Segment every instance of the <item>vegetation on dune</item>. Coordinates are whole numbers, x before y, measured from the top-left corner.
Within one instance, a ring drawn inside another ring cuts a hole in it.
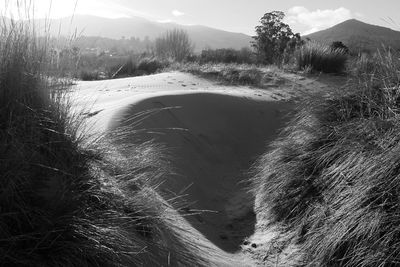
[[[148,58],[150,57],[131,56],[123,62],[110,66],[107,70],[107,76],[110,78],[117,78],[124,77],[137,76],[148,75],[156,73],[166,67],[169,64],[165,61],[162,61],[154,57]]]
[[[319,71],[327,73],[343,73],[346,69],[346,65],[348,58],[347,51],[343,48],[334,46],[330,46],[320,43],[310,41],[305,44],[299,48],[296,52],[296,60],[297,68],[301,70],[303,69],[310,68],[315,71]]]
[[[168,31],[162,36],[155,40],[155,55],[160,58],[166,60],[170,59],[179,62],[183,61],[193,53],[194,47],[186,31],[177,29],[173,29],[175,30]]]
[[[206,78],[215,80],[220,81],[226,84],[235,85],[248,85],[261,87],[263,80],[265,74],[258,68],[254,65],[240,64],[209,64],[189,63],[184,64],[180,64],[171,66],[172,69],[176,68],[183,71],[187,72]]]
[[[206,49],[202,51],[197,60],[202,64],[209,63],[223,63],[230,64],[228,63],[247,64],[252,64],[256,63],[256,58],[254,52],[249,48],[245,47],[240,50],[228,49],[216,49],[214,50],[210,49]]]
[[[127,132],[112,132],[113,136],[89,137],[84,133],[84,115],[71,113],[67,83],[58,77],[79,75],[82,80],[91,80],[153,74],[175,61],[178,69],[233,85],[248,85],[262,87],[271,77],[254,63],[269,64],[294,63],[299,70],[309,69],[329,73],[348,73],[352,79],[344,90],[310,98],[300,106],[294,118],[255,167],[252,189],[256,199],[255,207],[259,227],[276,226],[280,231],[278,249],[270,244],[277,253],[289,251],[289,258],[293,256],[293,265],[310,266],[394,266],[400,265],[400,94],[400,57],[389,50],[369,56],[361,55],[349,62],[349,50],[340,42],[334,42],[330,46],[314,42],[305,43],[283,22],[284,12],[273,11],[264,15],[254,37],[253,50],[207,49],[198,56],[193,56],[193,46],[186,32],[178,30],[170,31],[156,40],[153,53],[145,56],[133,55],[117,57],[99,55],[82,59],[79,50],[72,48],[55,55],[50,48],[50,38],[36,37],[34,27],[27,22],[0,24],[0,265],[9,266],[231,266],[235,263],[192,228],[175,210],[177,204],[156,192],[160,180],[169,174],[168,164],[159,149],[150,143],[129,145],[130,156],[120,154],[119,142]],[[285,250],[290,246],[297,248]]]
[[[342,51],[346,54],[349,54],[350,52],[349,48],[344,44],[340,41],[333,41],[330,45],[331,49],[334,50],[339,49],[344,50]]]
[[[159,151],[148,144],[131,146],[132,155],[129,159],[118,154],[118,148],[111,144],[106,137],[99,139],[87,139],[82,133],[83,118],[78,114],[72,115],[66,100],[66,86],[48,73],[54,74],[46,39],[36,37],[34,29],[27,22],[21,23],[14,22],[10,25],[1,25],[0,42],[0,234],[0,263],[6,266],[211,266],[214,260],[206,258],[212,254],[222,263],[224,256],[218,256],[218,251],[197,245],[198,236],[184,228],[185,222],[154,189],[158,178],[166,174],[168,165],[163,163]]]
[[[105,79],[109,79],[127,77],[140,76],[153,74],[161,71],[170,64],[169,62],[161,60],[153,56],[139,55],[130,55],[111,60],[101,63],[101,67],[80,67],[76,70],[72,69],[68,69],[73,72],[77,72],[74,76],[84,81],[89,81]],[[80,61],[76,61],[80,65]]]
[[[121,55],[114,56],[111,54],[107,56],[104,52],[97,55],[89,55],[91,54],[82,55],[77,47],[73,49],[63,49],[64,53],[62,53],[60,65],[62,69],[65,69],[64,73],[71,75],[82,80],[90,81],[95,80],[148,75],[156,73],[168,66],[172,62],[181,62],[190,58],[193,53],[193,45],[187,33],[182,30],[175,29],[167,32],[155,40],[151,52],[144,53],[140,54],[136,53],[125,53]],[[69,54],[76,55],[70,57]]]
[[[389,53],[378,56],[372,69],[360,76],[343,91],[333,94],[327,99],[322,98],[318,101],[315,96],[301,107],[298,114],[284,131],[280,139],[272,143],[272,151],[261,159],[256,169],[258,173],[254,179],[254,191],[257,197],[256,207],[259,218],[282,226],[282,237],[289,243],[295,244],[299,247],[300,261],[294,264],[313,266],[397,266],[400,261],[400,247],[398,242],[400,230],[399,208],[400,176],[399,114],[400,108],[400,64],[398,57]]]

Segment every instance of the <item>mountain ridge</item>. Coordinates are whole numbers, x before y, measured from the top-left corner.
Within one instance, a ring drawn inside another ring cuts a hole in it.
[[[354,19],[349,19],[330,28],[304,36],[306,38],[317,41],[327,43],[331,43],[334,41],[341,41],[353,51],[366,51],[370,52],[382,46],[389,46],[396,50],[400,50],[400,32],[386,27],[370,24]]]
[[[135,37],[142,39],[148,38],[153,40],[169,30],[176,28],[185,30],[195,45],[195,50],[200,51],[206,48],[218,49],[219,48],[230,48],[239,49],[250,46],[251,36],[242,33],[238,33],[217,29],[211,27],[199,25],[184,25],[173,22],[158,22],[139,17],[121,18],[113,19],[87,15],[76,15],[73,17],[67,17],[58,19],[44,20],[37,20],[38,24],[43,25],[47,22],[53,25],[49,31],[51,35],[60,36],[69,36],[76,32],[78,36],[95,36],[116,39]]]

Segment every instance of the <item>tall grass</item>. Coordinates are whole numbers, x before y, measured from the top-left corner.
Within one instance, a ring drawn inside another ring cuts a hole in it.
[[[167,165],[160,158],[159,152],[147,144],[131,146],[131,158],[122,157],[115,144],[106,138],[98,139],[93,144],[83,135],[80,127],[84,122],[80,115],[72,115],[65,100],[67,87],[47,74],[50,69],[46,39],[36,37],[34,28],[27,23],[0,24],[0,265],[5,266],[197,266],[211,266],[225,261],[218,250],[199,244],[200,237],[185,226],[185,222],[155,190],[157,178],[166,176]],[[207,259],[212,254],[214,259]]]
[[[329,46],[321,43],[315,42],[308,42],[301,47],[296,53],[297,68],[301,70],[311,67],[312,70],[319,71],[327,73],[341,73],[345,70],[348,57],[344,49],[333,49]]]
[[[107,71],[109,74],[109,78],[117,78],[133,76],[137,76],[148,75],[153,74],[161,70],[166,67],[168,63],[166,61],[162,61],[154,57],[151,58],[147,57],[142,57],[138,56],[132,56],[126,59],[118,64],[115,64],[109,67]]]
[[[400,262],[400,132],[400,63],[398,57],[387,52],[376,57],[373,70],[355,78],[346,90],[333,94],[327,99],[312,99],[303,106],[298,114],[284,131],[280,139],[272,144],[272,151],[263,157],[256,168],[257,174],[254,180],[254,190],[257,197],[257,211],[262,221],[267,218],[283,227],[283,234],[288,241],[299,247],[301,259],[297,264],[309,266],[398,266]]]

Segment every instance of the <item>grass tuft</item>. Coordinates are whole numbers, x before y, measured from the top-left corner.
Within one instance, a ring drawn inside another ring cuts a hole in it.
[[[167,62],[158,59],[153,57],[152,58],[136,56],[132,56],[124,61],[114,65],[110,66],[108,70],[109,78],[117,78],[133,76],[137,76],[148,75],[156,73],[164,68],[168,65]]]
[[[308,68],[310,68],[315,71],[320,71],[326,73],[343,73],[346,68],[346,64],[348,57],[344,49],[333,49],[327,45],[315,42],[307,42],[306,44],[299,48],[295,55],[298,69],[301,70]]]
[[[400,245],[398,241],[400,237],[400,134],[400,63],[396,55],[387,52],[377,55],[372,71],[356,78],[348,87],[346,92],[341,91],[326,98],[312,98],[302,106],[298,114],[283,132],[281,138],[273,143],[271,152],[262,158],[256,168],[257,174],[254,180],[254,190],[257,197],[256,204],[260,220],[270,220],[283,228],[282,236],[300,249],[301,259],[297,264],[312,266],[397,266],[400,262]]]
[[[72,114],[67,99],[68,89],[65,83],[49,75],[54,66],[50,64],[47,39],[36,37],[34,28],[27,22],[0,24],[0,263],[5,266],[196,266],[229,265],[229,261],[214,247],[201,244],[202,240],[158,193],[155,189],[160,178],[168,174],[168,164],[163,161],[159,151],[147,143],[130,147],[131,157],[122,156],[115,141],[106,136],[98,139],[89,138],[81,133],[85,122],[80,114]]]

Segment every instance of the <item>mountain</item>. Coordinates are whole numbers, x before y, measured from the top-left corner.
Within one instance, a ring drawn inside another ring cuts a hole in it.
[[[373,51],[382,46],[382,45],[389,46],[397,50],[400,50],[400,32],[387,28],[369,24],[353,19],[343,22],[327,29],[304,36],[314,40],[330,44],[334,41],[341,41],[353,51]]]
[[[174,23],[164,23],[152,21],[138,17],[112,19],[100,17],[84,15],[77,15],[72,18],[66,18],[50,20],[50,33],[54,35],[63,35],[70,36],[75,33],[79,36],[95,36],[115,39],[119,39],[123,37],[128,38],[134,37],[143,39],[147,37],[152,40],[169,30],[176,28],[183,29],[187,31],[191,39],[195,45],[195,50],[200,51],[205,48],[210,48],[214,49],[221,48],[231,48],[238,49],[250,46],[251,37],[241,33],[235,33],[198,25],[182,25]],[[37,21],[42,27],[47,23],[43,20]]]

